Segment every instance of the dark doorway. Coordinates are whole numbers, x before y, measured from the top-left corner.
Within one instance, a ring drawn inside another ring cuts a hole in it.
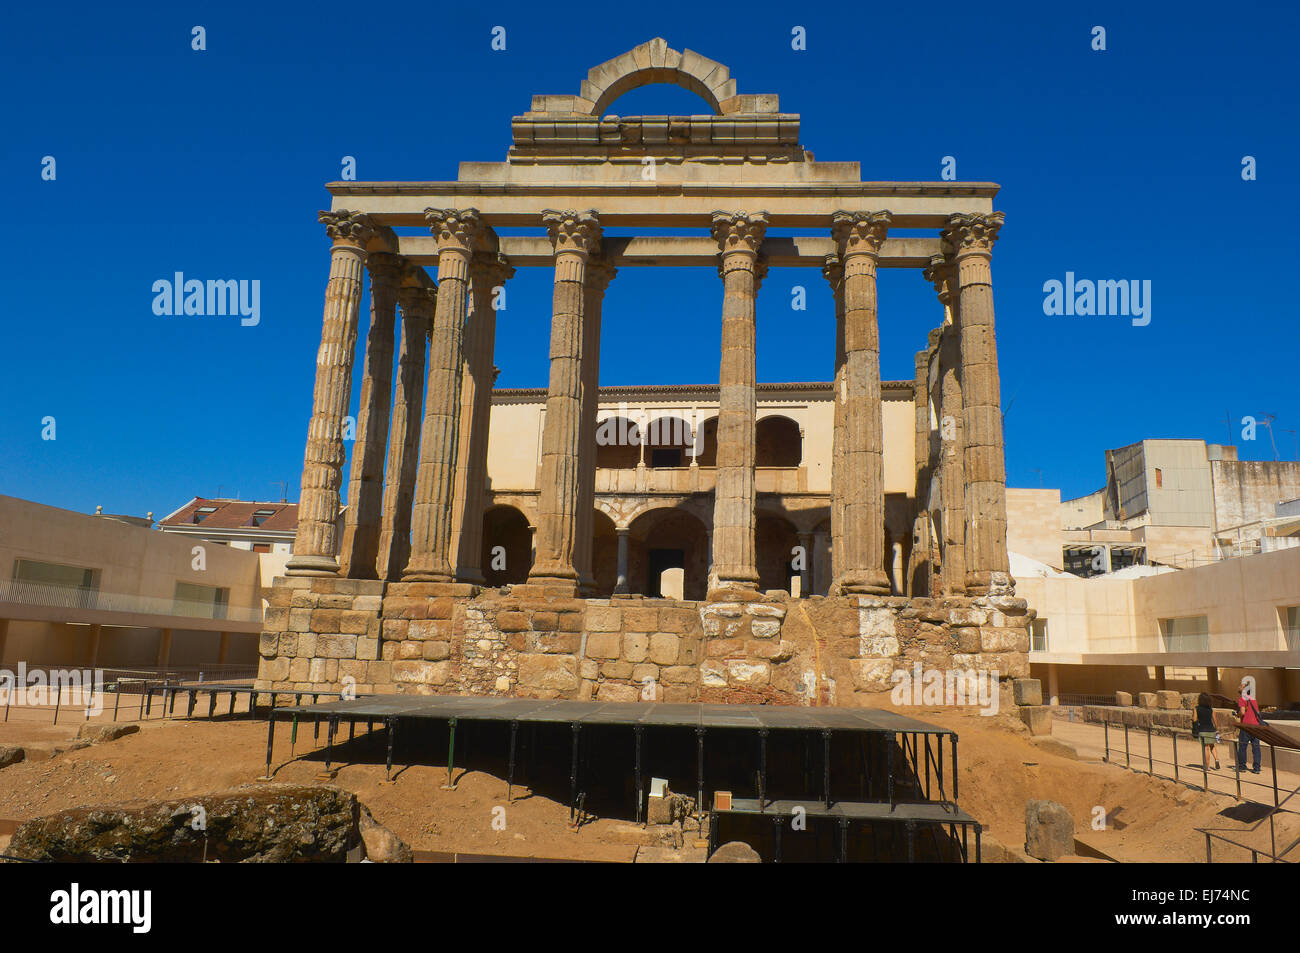
[[[646,592],[650,597],[662,597],[660,582],[662,572],[667,569],[674,568],[685,569],[685,551],[681,549],[650,549],[647,555],[648,581]]]

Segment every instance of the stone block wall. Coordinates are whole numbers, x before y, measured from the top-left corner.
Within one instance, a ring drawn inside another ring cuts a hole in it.
[[[614,701],[862,705],[868,696],[892,690],[895,670],[962,668],[996,672],[1003,678],[1026,677],[1031,611],[1022,600],[1004,597],[942,600],[845,596],[799,600],[774,592],[742,601],[702,602],[635,597],[578,600],[529,585],[483,590],[465,584],[401,583],[289,576],[275,581],[260,645],[259,690],[335,692],[491,695]]]

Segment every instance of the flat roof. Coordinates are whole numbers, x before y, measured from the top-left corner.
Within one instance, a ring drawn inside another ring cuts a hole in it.
[[[909,820],[942,824],[979,824],[975,818],[951,804],[935,803],[898,802],[892,805],[888,802],[866,802],[834,801],[828,808],[819,800],[766,800],[760,805],[758,798],[742,798],[736,797],[729,810],[713,809],[715,814],[736,815],[792,816],[799,812],[811,817],[847,818],[851,820],[904,822]]]
[[[773,705],[683,704],[528,699],[493,696],[436,695],[379,695],[347,701],[280,707],[274,712],[307,715],[338,715],[355,718],[447,719],[497,721],[518,721],[569,724],[797,730],[816,730],[943,735],[956,736],[955,732],[891,711],[858,708],[777,706]]]

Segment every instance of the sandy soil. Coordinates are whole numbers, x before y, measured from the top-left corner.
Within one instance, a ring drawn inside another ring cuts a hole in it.
[[[997,840],[1012,847],[1024,841],[1024,802],[1031,797],[1058,800],[1070,810],[1082,840],[1112,858],[1125,861],[1204,861],[1205,841],[1197,826],[1241,830],[1248,826],[1217,815],[1237,802],[1229,796],[1191,791],[1185,786],[1091,760],[1074,760],[1037,747],[1011,716],[981,717],[976,710],[909,708],[905,713],[959,732],[960,803]],[[598,819],[575,832],[568,829],[568,806],[515,785],[515,801],[506,806],[504,779],[487,773],[457,769],[457,791],[445,791],[446,767],[415,765],[394,771],[394,782],[385,784],[383,763],[344,764],[333,783],[355,792],[376,817],[416,850],[619,861],[633,859],[637,834],[624,819]],[[266,722],[182,720],[144,722],[140,733],[109,743],[60,754],[49,760],[20,763],[0,771],[0,820],[21,820],[73,807],[209,792],[254,781],[264,773]],[[311,728],[300,729],[295,759],[289,760],[288,726],[276,729],[276,780],[316,784],[322,765],[309,755],[313,746]],[[41,743],[74,735],[76,725],[0,724],[0,745]],[[1278,822],[1279,846],[1300,836],[1295,814]],[[1110,829],[1093,831],[1089,824],[1099,806],[1108,814]],[[1057,722],[1057,734],[1078,742],[1078,726]],[[505,831],[494,826],[494,808],[505,807]],[[1268,847],[1267,823],[1250,841]],[[1230,859],[1229,854],[1216,848],[1216,859]]]

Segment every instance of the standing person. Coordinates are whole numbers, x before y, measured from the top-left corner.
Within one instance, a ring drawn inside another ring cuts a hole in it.
[[[1221,770],[1216,745],[1218,738],[1213,719],[1212,701],[1207,693],[1200,693],[1195,710],[1194,733],[1201,743],[1203,764],[1206,770],[1210,770],[1209,762],[1212,755],[1214,759],[1214,770]]]
[[[1262,718],[1257,700],[1254,696],[1255,692],[1253,679],[1246,678],[1241,681],[1237,703],[1241,725],[1259,726],[1263,724]],[[1261,747],[1259,739],[1239,729],[1237,745],[1237,771],[1246,771],[1246,746],[1250,743],[1253,755],[1253,764],[1252,773],[1259,774],[1261,770]]]

